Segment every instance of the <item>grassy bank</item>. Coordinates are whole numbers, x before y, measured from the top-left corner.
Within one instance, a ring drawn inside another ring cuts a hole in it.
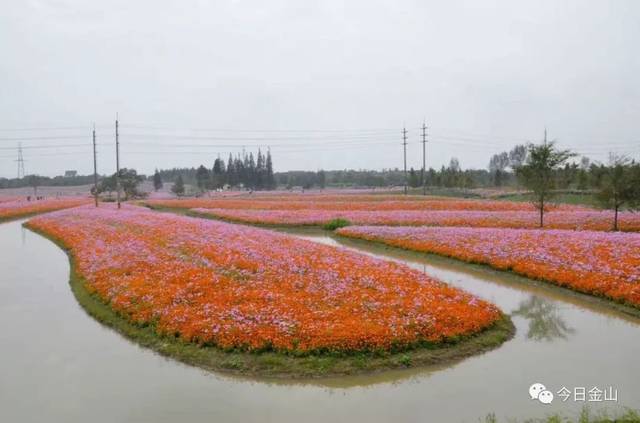
[[[598,204],[592,192],[562,192],[553,197],[552,202],[559,204],[582,205],[589,207],[597,207]],[[496,196],[494,199],[499,200],[519,202],[528,202],[532,201],[532,195],[524,193],[516,193],[512,194],[508,194]]]
[[[87,291],[83,278],[78,274],[73,256],[59,240],[53,239],[45,234],[35,231],[50,239],[64,250],[69,257],[70,267],[70,286],[77,300],[87,313],[103,324],[109,327],[142,346],[152,349],[160,354],[203,369],[232,374],[276,378],[302,379],[381,372],[387,370],[453,363],[466,357],[488,351],[497,347],[512,337],[515,329],[509,317],[504,316],[490,327],[476,334],[463,338],[440,343],[422,343],[412,348],[396,352],[376,351],[345,353],[315,353],[304,354],[273,352],[243,352],[232,350],[228,351],[214,347],[198,345],[182,341],[175,337],[158,335],[152,326],[133,325],[125,317],[118,314],[107,304]]]
[[[513,423],[523,422],[528,423],[640,423],[640,415],[638,411],[629,409],[624,412],[611,413],[604,411],[593,413],[585,406],[576,418],[567,417],[561,414],[553,414],[543,418],[522,420],[516,419],[509,419],[505,421]],[[489,414],[484,419],[483,423],[498,423],[501,421],[496,418],[495,414]]]

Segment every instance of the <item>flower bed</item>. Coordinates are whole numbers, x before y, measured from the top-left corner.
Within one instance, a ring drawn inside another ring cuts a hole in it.
[[[56,212],[29,220],[28,226],[46,234],[69,248],[77,272],[85,281],[86,289],[97,296],[130,322],[152,326],[158,334],[179,336],[182,340],[230,349],[310,352],[321,351],[356,351],[403,348],[422,342],[438,342],[476,333],[498,321],[502,316],[496,307],[456,288],[446,285],[408,267],[269,231],[208,220],[154,212],[147,209],[126,205],[120,210],[110,207],[84,207]]]
[[[433,253],[448,256],[466,261],[487,264],[497,269],[511,271],[528,277],[545,280],[581,292],[605,297],[640,308],[640,234],[581,231],[496,229],[492,228],[466,228],[364,227],[346,227],[336,231],[342,236],[380,242],[388,245],[421,252]]]
[[[243,223],[288,226],[307,225],[322,226],[335,219],[345,219],[355,225],[420,226],[455,226],[521,228],[538,228],[539,217],[536,212],[512,211],[495,212],[483,211],[421,211],[407,210],[373,211],[315,210],[256,210],[195,208],[191,211],[199,214]],[[555,211],[545,214],[545,228],[607,231],[611,229],[613,219],[612,212],[594,211]],[[619,214],[619,227],[625,231],[640,231],[640,213],[623,212]]]
[[[458,210],[481,211],[535,211],[531,203],[500,201],[452,199],[446,199],[435,197],[404,199],[399,199],[395,196],[385,196],[379,195],[377,201],[367,197],[363,201],[362,196],[350,196],[344,195],[337,199],[326,200],[319,197],[309,199],[299,196],[272,198],[259,197],[249,199],[245,198],[202,198],[180,199],[153,199],[145,201],[148,206],[189,209],[195,208],[218,209],[262,210],[296,210],[359,211],[430,210]],[[584,207],[571,205],[557,205],[550,209],[555,210],[570,211],[577,210],[589,210]]]
[[[0,202],[0,221],[5,220],[14,219],[30,215],[74,207],[87,203],[91,200],[84,198],[71,197],[73,198],[62,198],[26,201],[26,199],[22,199],[3,202]]]

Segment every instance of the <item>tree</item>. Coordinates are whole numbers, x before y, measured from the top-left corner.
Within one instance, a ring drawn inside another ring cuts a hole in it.
[[[158,190],[162,188],[163,184],[163,182],[160,174],[158,170],[159,169],[156,169],[154,174],[153,179],[154,190],[157,192]]]
[[[583,156],[581,159],[577,177],[578,182],[577,183],[577,188],[580,190],[586,190],[589,185],[589,176],[588,172],[590,167],[590,161],[588,157]]]
[[[517,145],[508,153],[509,161],[509,165],[514,171],[525,163],[527,156],[528,150],[526,145]]]
[[[317,181],[319,188],[324,189],[326,185],[326,176],[325,171],[321,169],[317,173]]]
[[[210,176],[208,169],[201,164],[196,171],[196,182],[197,186],[201,192],[206,191],[209,186]]]
[[[411,167],[409,174],[408,185],[413,188],[419,187],[420,185],[420,181],[418,173],[417,173],[413,167]]]
[[[266,179],[266,174],[265,159],[259,148],[256,161],[255,173],[254,177],[255,179],[255,183],[254,188],[260,190],[266,188],[267,183]]]
[[[509,154],[505,152],[501,152],[503,153],[493,155],[490,160],[489,165],[489,169],[493,175],[494,182],[495,186],[502,186],[505,172],[505,169],[509,166],[510,162]]]
[[[238,182],[238,177],[237,170],[235,165],[236,163],[232,156],[230,152],[226,169],[226,182],[232,187],[236,186]]]
[[[185,191],[185,187],[182,175],[178,175],[178,176],[174,184],[171,189],[172,192],[178,196],[180,196],[184,195]]]
[[[108,177],[103,178],[98,184],[97,188],[98,194],[105,192],[111,197],[113,192],[116,190],[116,182],[115,173]],[[91,194],[95,196],[95,191],[93,187],[91,189]]]
[[[29,175],[27,178],[29,182],[29,186],[33,187],[34,193],[34,197],[37,197],[37,191],[38,187],[40,184],[40,176],[33,174],[34,175]]]
[[[143,176],[137,174],[136,169],[130,169],[124,168],[120,169],[119,176],[120,185],[125,195],[125,201],[131,198],[136,198],[142,196],[140,192],[137,189],[138,185],[145,179]]]
[[[531,144],[528,147],[528,153],[526,163],[516,169],[518,178],[520,179],[525,187],[532,191],[533,196],[532,203],[539,212],[539,225],[543,228],[545,208],[547,204],[553,197],[555,185],[554,173],[574,154],[567,150],[560,150],[556,148],[554,142],[546,142],[546,134],[545,137],[545,142],[539,145]]]
[[[212,187],[215,189],[219,189],[223,188],[226,180],[226,174],[225,164],[223,160],[219,158],[217,158],[214,163],[212,171]]]
[[[120,186],[125,195],[125,201],[130,199],[145,196],[137,190],[138,186],[145,178],[143,175],[138,175],[136,169],[121,168],[118,175]],[[117,190],[116,172],[114,174],[101,180],[98,185],[98,194],[104,192],[108,192],[110,197],[112,192]],[[92,188],[92,194],[94,193]]]
[[[272,157],[268,149],[265,162],[266,178],[266,186],[268,190],[272,190],[276,188],[276,183],[274,175]],[[323,183],[322,185],[324,185],[324,181]]]
[[[609,159],[609,164],[606,168],[597,193],[596,198],[603,207],[614,210],[613,230],[618,231],[618,215],[620,208],[626,205],[632,209],[638,204],[637,191],[637,183],[634,179],[632,163],[628,157],[614,154],[610,154]]]

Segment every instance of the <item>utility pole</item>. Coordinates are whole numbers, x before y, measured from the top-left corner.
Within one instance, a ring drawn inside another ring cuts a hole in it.
[[[93,138],[93,153],[94,175],[94,191],[95,207],[98,207],[98,198],[97,175],[97,166],[96,143],[96,139],[95,122],[93,125],[92,140]]]
[[[118,124],[119,126],[118,120],[118,116],[116,113],[115,129],[116,151],[116,180],[117,202],[117,208],[119,209],[121,208],[120,195],[120,184],[119,169],[120,171],[119,162],[119,139]]]
[[[407,168],[406,148],[407,144],[407,132],[406,127],[403,127],[403,139],[404,161],[404,194],[407,195],[408,193],[408,187]]]
[[[426,195],[426,148],[427,138],[426,140],[427,135],[426,131],[427,129],[426,122],[423,121],[422,132],[422,142],[423,162],[421,178],[422,183],[423,187],[423,195]]]
[[[17,163],[17,178],[20,179],[25,177],[24,159],[23,157],[22,146],[20,142],[18,145],[18,157],[16,161]]]

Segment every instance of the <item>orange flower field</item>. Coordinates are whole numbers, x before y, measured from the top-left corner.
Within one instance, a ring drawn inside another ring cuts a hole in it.
[[[14,199],[10,201],[0,202],[0,221],[5,220],[18,218],[34,214],[41,213],[74,207],[87,203],[91,200],[85,198],[71,197],[66,198],[56,198],[40,200],[34,200],[28,201],[25,199]]]
[[[605,297],[640,308],[640,234],[584,231],[496,229],[492,228],[469,228],[359,227],[346,227],[336,231],[342,236],[380,242],[393,246],[416,251],[439,254],[470,262],[487,264],[497,269],[508,270],[532,278],[545,280],[581,292]]]
[[[46,234],[69,248],[79,275],[84,278],[86,288],[131,322],[151,325],[159,333],[202,344],[247,350],[275,349],[281,351],[351,351],[402,347],[424,341],[436,342],[477,332],[492,325],[502,315],[496,307],[469,294],[402,265],[265,230],[202,219],[154,212],[145,208],[126,205],[120,210],[104,205],[99,208],[83,207],[55,212],[31,219],[27,226]]]

